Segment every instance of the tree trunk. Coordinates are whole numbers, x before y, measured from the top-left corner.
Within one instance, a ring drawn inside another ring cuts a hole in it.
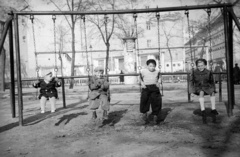
[[[71,70],[71,76],[72,76],[76,75],[74,74],[75,66],[75,32],[74,34],[75,27],[73,22],[71,30],[72,34],[72,55]],[[72,78],[70,82],[69,90],[70,89],[72,89],[74,85],[74,79]]]
[[[109,55],[110,45],[109,41],[107,41],[106,46],[106,60],[105,73],[107,76],[108,72],[108,67]]]

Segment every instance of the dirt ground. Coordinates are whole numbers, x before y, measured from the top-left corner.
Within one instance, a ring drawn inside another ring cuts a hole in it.
[[[63,110],[62,105],[61,89],[59,92],[60,98],[57,103],[57,111],[51,114],[49,101],[47,104],[48,112],[40,114],[39,101],[34,98],[37,90],[30,88],[23,88],[24,98],[24,126],[20,127],[18,124],[18,117],[12,119],[9,96],[9,91],[0,93],[0,156],[3,157],[196,157],[240,157],[240,151],[240,86],[235,86],[235,91],[236,103],[232,117],[228,117],[226,111],[225,103],[218,101],[218,95],[216,96],[217,104],[217,108],[220,114],[217,118],[217,124],[211,123],[211,117],[209,116],[207,125],[202,124],[199,106],[197,97],[193,97],[193,102],[187,103],[187,94],[186,83],[165,83],[164,88],[163,105],[161,115],[162,122],[157,125],[151,123],[143,125],[139,117],[139,101],[140,95],[139,86],[127,85],[111,85],[111,109],[109,113],[109,120],[101,121],[102,111],[98,110],[98,120],[94,122],[90,121],[91,117],[91,113],[86,99],[87,93],[87,88],[83,86],[78,86],[71,90],[66,88],[66,96],[67,108]],[[223,100],[227,101],[226,82],[223,85]],[[208,96],[205,100],[208,107],[206,112],[210,113],[210,101]]]

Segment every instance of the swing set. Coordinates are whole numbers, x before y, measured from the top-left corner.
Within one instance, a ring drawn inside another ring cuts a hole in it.
[[[188,25],[189,38],[190,44],[191,62],[192,69],[194,69],[194,64],[192,52],[192,44],[190,38],[189,10],[207,9],[208,17],[208,30],[210,45],[210,56],[212,56],[211,49],[211,38],[210,17],[212,8],[218,8],[222,9],[224,21],[225,45],[225,50],[227,65],[227,89],[228,97],[227,110],[228,116],[231,116],[235,101],[234,100],[233,70],[232,68],[233,62],[233,20],[240,31],[240,24],[232,9],[232,4],[222,4],[211,4],[207,5],[187,6],[174,7],[160,8],[155,8],[127,10],[118,10],[96,11],[87,11],[83,12],[79,11],[17,11],[9,13],[10,17],[7,19],[0,44],[0,53],[2,50],[3,46],[6,36],[9,30],[10,63],[10,70],[11,76],[10,93],[12,113],[13,117],[15,117],[15,91],[14,68],[14,52],[13,47],[15,47],[16,59],[16,63],[18,95],[18,105],[19,125],[22,126],[23,124],[23,104],[22,83],[21,72],[19,35],[19,31],[18,16],[29,15],[32,22],[33,37],[35,58],[36,62],[36,69],[37,79],[39,79],[39,67],[37,58],[36,41],[34,36],[35,32],[34,27],[34,16],[47,15],[52,15],[53,22],[54,26],[54,42],[55,64],[55,76],[58,70],[57,68],[56,45],[56,36],[55,21],[57,15],[80,15],[84,25],[84,31],[85,45],[87,60],[87,69],[88,74],[87,78],[90,79],[90,73],[88,55],[87,42],[86,31],[85,16],[90,15],[105,15],[105,25],[107,25],[107,14],[133,14],[134,22],[136,31],[137,59],[138,63],[140,58],[139,49],[138,39],[137,32],[137,14],[142,13],[147,13],[152,12],[156,13],[158,34],[158,53],[161,58],[160,37],[160,12],[181,11],[185,11],[186,17],[187,15]],[[86,78],[86,76],[82,76],[64,77],[60,77],[62,84],[63,107],[66,108],[65,98],[64,79],[81,78]],[[139,73],[129,74],[120,74],[126,76],[139,76],[141,70],[141,66],[137,65]],[[109,75],[106,71],[107,77],[114,76],[121,76],[119,75]],[[212,57],[211,57],[210,61],[211,69],[212,71]],[[160,58],[159,60],[159,70],[161,70]],[[163,73],[160,75],[170,75],[167,73]],[[13,40],[15,40],[15,46],[13,46]],[[180,73],[189,75],[189,73]],[[14,23],[14,28],[12,24],[12,23]],[[14,30],[14,36],[12,35]],[[163,87],[162,90],[162,95],[163,93]]]

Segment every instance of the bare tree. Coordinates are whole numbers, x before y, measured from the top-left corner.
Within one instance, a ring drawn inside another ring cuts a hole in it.
[[[61,70],[60,68],[61,72],[62,77],[63,75],[63,67],[62,56],[65,45],[68,41],[66,41],[66,36],[70,35],[67,33],[69,33],[63,25],[59,25],[57,28],[57,36],[58,34],[57,40],[57,44],[59,49],[58,50],[58,54],[60,62]]]
[[[71,71],[71,76],[74,76],[75,62],[75,55],[76,51],[75,44],[76,43],[75,36],[75,31],[76,23],[80,18],[80,16],[76,15],[71,15],[69,19],[69,16],[64,15],[65,18],[71,30],[72,42],[71,41],[72,54]],[[71,11],[84,11],[89,9],[91,5],[91,2],[86,0],[65,0],[65,4],[62,6],[65,6],[66,5],[68,10]],[[65,8],[63,7],[61,7],[60,4],[57,3],[57,1],[51,0],[50,0],[50,4],[51,2],[58,10],[62,11],[62,8]],[[72,89],[74,85],[74,79],[72,79],[70,83],[70,84],[69,88]]]
[[[110,16],[105,15],[103,18],[98,15],[91,16],[90,15],[88,19],[91,23],[95,25],[99,31],[103,41],[106,46],[106,58],[105,71],[106,75],[108,72],[109,50],[110,52],[110,40],[112,36],[114,31],[116,19],[115,21],[115,16],[114,14]],[[92,5],[93,9],[98,10],[104,10],[108,9],[115,10],[116,5],[115,0],[99,0]]]

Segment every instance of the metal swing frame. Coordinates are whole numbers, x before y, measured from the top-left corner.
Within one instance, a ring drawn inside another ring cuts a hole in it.
[[[10,92],[12,112],[12,116],[15,117],[15,94],[14,65],[14,61],[13,57],[14,55],[13,44],[15,44],[16,62],[17,66],[16,67],[17,74],[18,100],[18,109],[19,125],[22,126],[23,124],[23,100],[22,89],[21,66],[20,57],[19,30],[18,17],[24,15],[97,15],[102,14],[100,15],[115,14],[135,14],[139,13],[160,12],[179,11],[190,10],[206,9],[211,8],[222,8],[223,10],[224,25],[225,41],[225,49],[227,64],[227,78],[228,82],[227,87],[228,95],[227,112],[229,117],[233,115],[234,97],[233,71],[232,67],[233,65],[233,31],[232,22],[235,22],[240,31],[240,24],[232,9],[232,4],[225,3],[223,4],[211,4],[207,5],[187,6],[174,7],[160,8],[155,8],[127,10],[90,11],[85,11],[87,12],[81,11],[17,11],[9,13],[10,17],[6,22],[5,27],[3,31],[3,37],[0,42],[0,53],[1,53],[6,36],[9,30],[10,62],[11,83],[10,86],[11,92]],[[63,95],[64,96],[63,101],[65,102],[64,80],[66,77],[62,77]],[[12,26],[12,21],[14,22],[14,26]],[[134,74],[135,77],[139,74]],[[73,78],[75,77],[67,77],[69,78]],[[13,36],[13,31],[15,32]],[[15,43],[12,41],[15,40]]]

